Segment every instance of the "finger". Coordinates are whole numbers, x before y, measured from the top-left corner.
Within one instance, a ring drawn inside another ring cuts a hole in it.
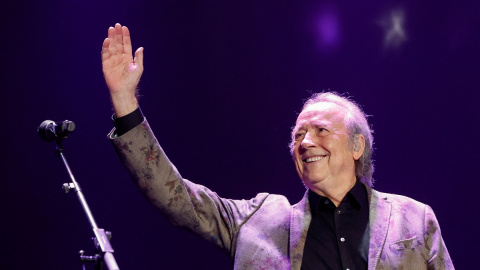
[[[115,29],[112,27],[111,26],[108,30],[108,34],[109,46],[108,48],[111,55],[115,54],[116,53],[115,40]]]
[[[123,54],[123,43],[122,32],[122,28],[120,24],[118,22],[115,26],[115,42],[116,54]]]
[[[145,48],[141,47],[136,50],[135,55],[134,61],[137,65],[138,66],[142,69],[143,69],[143,53],[144,49]]]
[[[101,55],[102,59],[102,62],[110,57],[109,44],[110,46],[110,39],[108,38],[106,38],[103,43]]]
[[[122,27],[123,42],[124,46],[123,51],[124,49],[123,53],[130,56],[132,55],[132,48],[130,34],[129,29],[125,26]]]

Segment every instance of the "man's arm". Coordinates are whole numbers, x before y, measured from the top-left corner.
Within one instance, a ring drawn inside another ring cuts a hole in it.
[[[109,136],[123,164],[129,172],[135,184],[145,198],[165,215],[167,219],[175,225],[182,227],[229,251],[231,256],[235,256],[236,248],[236,239],[241,226],[254,214],[269,195],[263,192],[250,200],[232,200],[219,197],[216,193],[205,187],[183,179],[175,167],[168,159],[152,132],[146,120],[144,122],[120,137],[115,137],[111,132]]]
[[[183,179],[164,153],[139,109],[136,97],[136,89],[143,71],[143,48],[138,48],[133,59],[129,30],[117,24],[108,30],[108,38],[104,41],[102,49],[102,63],[104,76],[110,93],[115,112],[115,125],[121,133],[111,132],[109,137],[124,165],[130,173],[135,183],[144,196],[154,205],[173,223],[178,226],[184,227],[221,247],[230,251],[232,258],[235,254],[236,238],[239,229],[260,206],[268,195],[260,194],[250,200],[232,200],[220,198],[217,194],[207,188]]]
[[[130,34],[128,28],[117,23],[115,26],[108,29],[108,37],[104,40],[102,48],[102,67],[105,80],[109,90],[116,117],[122,117],[134,111],[138,108],[138,103],[136,97],[136,89],[143,71],[143,48],[141,47],[135,51],[135,58],[133,58]]]

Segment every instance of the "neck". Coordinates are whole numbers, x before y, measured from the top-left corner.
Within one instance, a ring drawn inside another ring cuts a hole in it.
[[[347,181],[334,181],[330,184],[321,184],[317,186],[311,187],[310,189],[317,194],[329,198],[337,207],[341,203],[346,194],[352,189],[356,182],[356,178],[354,176],[353,180]]]

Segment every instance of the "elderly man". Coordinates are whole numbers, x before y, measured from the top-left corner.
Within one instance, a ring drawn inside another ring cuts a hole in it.
[[[207,188],[183,179],[164,153],[139,109],[136,97],[136,88],[143,71],[143,48],[138,48],[133,59],[129,30],[117,24],[108,30],[108,37],[104,42],[102,50],[103,71],[115,112],[115,128],[109,136],[121,159],[144,196],[164,213],[173,224],[184,227],[228,251],[234,262],[234,269],[454,269],[441,235],[439,226],[431,207],[406,197],[378,192],[371,188],[373,168],[371,157],[373,138],[364,114],[352,101],[331,93],[316,94],[304,104],[292,133],[291,151],[298,174],[307,188],[304,199],[292,206],[284,196],[261,193],[251,200],[233,200],[222,198]]]

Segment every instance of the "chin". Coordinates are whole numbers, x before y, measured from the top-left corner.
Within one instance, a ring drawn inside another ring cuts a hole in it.
[[[304,178],[303,181],[305,186],[310,189],[323,181],[323,178]]]

